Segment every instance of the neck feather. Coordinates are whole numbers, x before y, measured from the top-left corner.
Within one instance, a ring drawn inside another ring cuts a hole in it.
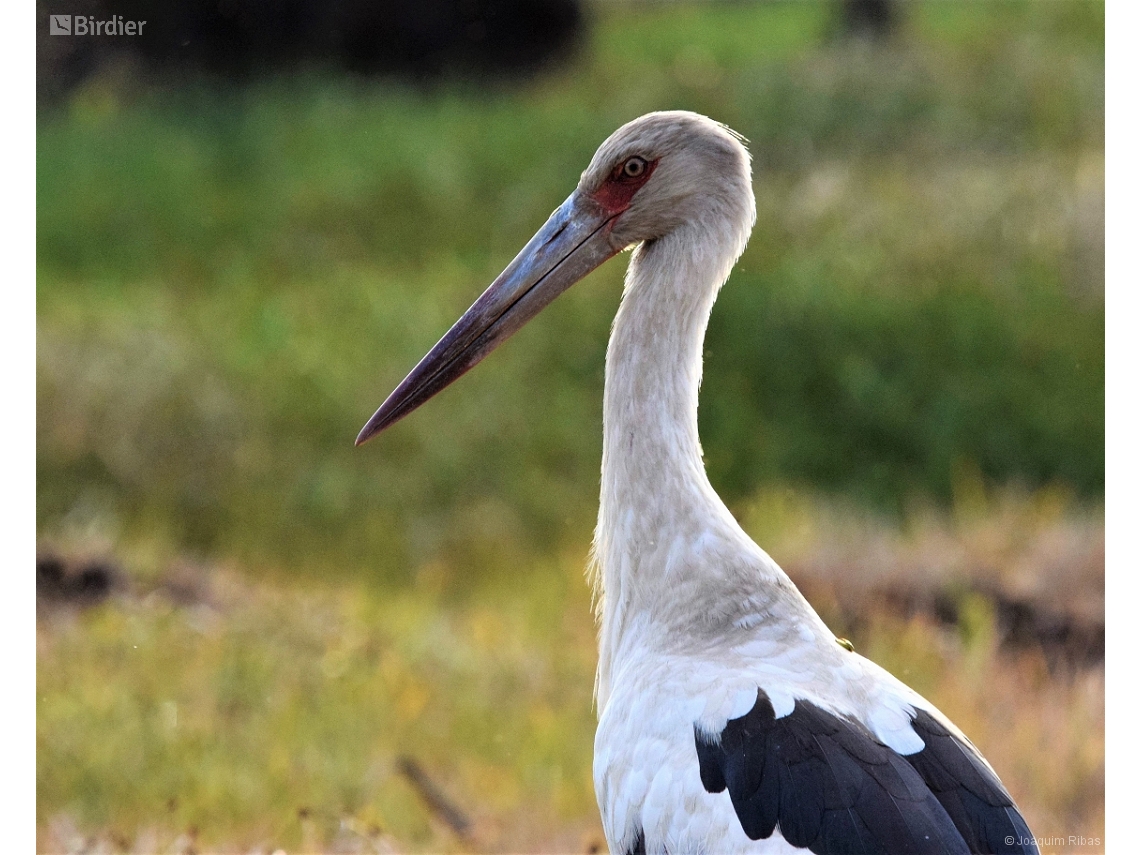
[[[625,292],[613,328],[606,360],[601,500],[594,546],[595,585],[600,622],[599,706],[606,701],[612,665],[629,627],[648,624],[666,629],[682,619],[681,608],[692,611],[693,597],[715,595],[718,581],[689,557],[703,542],[731,543],[735,549],[756,549],[712,488],[704,468],[697,428],[697,409],[704,336],[712,305],[744,243],[725,229],[701,231],[689,226],[636,249],[627,273]]]
[[[678,512],[706,510],[710,500],[719,506],[705,473],[697,426],[698,393],[701,380],[704,335],[712,305],[733,260],[702,259],[684,248],[693,244],[675,232],[665,238],[636,249],[627,274],[625,292],[614,325],[607,353],[604,400],[604,429],[600,525],[615,532],[615,518],[637,508],[641,525],[661,529],[667,518],[651,519],[642,516],[647,510],[673,517]]]

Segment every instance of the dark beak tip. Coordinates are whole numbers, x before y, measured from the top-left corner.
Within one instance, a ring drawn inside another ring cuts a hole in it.
[[[354,442],[354,446],[358,447],[362,445],[382,431],[387,425],[380,421],[374,415],[360,431]]]

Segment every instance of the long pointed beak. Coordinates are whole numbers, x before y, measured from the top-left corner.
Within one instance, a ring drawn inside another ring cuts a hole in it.
[[[464,374],[568,288],[622,249],[612,243],[610,232],[616,214],[591,198],[575,192],[559,207],[510,264],[397,387],[364,426],[356,440],[358,446],[414,410]]]

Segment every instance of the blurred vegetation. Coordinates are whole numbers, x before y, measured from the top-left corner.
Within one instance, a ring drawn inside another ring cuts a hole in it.
[[[500,565],[567,536],[585,543],[596,503],[602,361],[623,267],[618,260],[572,291],[480,369],[377,442],[355,451],[351,440],[372,410],[570,190],[596,145],[619,124],[651,108],[691,108],[722,120],[751,139],[760,217],[749,248],[713,313],[700,422],[712,480],[733,505],[763,484],[793,483],[898,510],[917,495],[948,499],[961,472],[999,483],[1060,484],[1093,499],[1103,490],[1103,5],[1083,2],[909,3],[901,32],[885,45],[829,39],[831,6],[803,3],[599,8],[592,46],[574,67],[520,87],[476,92],[456,83],[429,91],[301,74],[230,90],[142,81],[113,68],[38,120],[38,517],[43,535],[127,538],[162,530],[173,550],[234,557],[250,565],[406,579],[421,560],[475,552]]]
[[[439,561],[418,567],[415,590],[382,590],[361,580],[255,580],[236,570],[178,564],[147,580],[136,574],[103,605],[83,610],[43,601],[38,625],[37,850],[49,852],[320,852],[592,852],[601,839],[592,784],[594,627],[579,545],[532,560],[504,575],[477,574],[457,597],[451,568]],[[745,521],[802,585],[832,628],[935,703],[972,738],[999,772],[1036,834],[1062,840],[1072,834],[1104,840],[1104,668],[1057,664],[1038,646],[1010,646],[990,600],[968,586],[1008,578],[1010,591],[1035,581],[1044,601],[1097,600],[1103,628],[1103,517],[1055,494],[978,496],[955,503],[955,514],[910,512],[903,530],[869,520],[850,507],[832,506],[783,490],[756,496]],[[411,756],[473,824],[466,840],[451,833],[400,773],[400,758]],[[959,625],[940,624],[932,615],[892,613],[886,594],[904,589],[961,592]],[[1093,845],[1042,851],[1103,851]]]
[[[579,561],[562,561],[524,579],[505,602],[485,587],[458,606],[428,583],[413,594],[380,597],[373,586],[264,587],[233,576],[214,574],[189,606],[177,607],[162,588],[88,615],[78,625],[67,613],[51,615],[40,625],[41,691],[55,700],[40,707],[38,756],[41,820],[67,812],[86,829],[105,829],[124,851],[171,851],[171,841],[185,828],[199,829],[204,850],[285,846],[306,853],[325,851],[349,818],[352,838],[387,837],[430,851],[456,847],[396,772],[397,757],[410,755],[442,778],[465,812],[476,807],[477,834],[550,835],[552,822],[592,830],[596,811],[591,782],[593,627]],[[505,815],[509,830],[487,826]],[[556,658],[544,655],[552,646],[564,652]]]
[[[1061,668],[1032,646],[1005,650],[989,584],[1050,615],[1067,610],[1103,632],[1104,334],[1104,5],[1084,0],[908,3],[892,40],[836,39],[833,3],[598,5],[590,45],[571,67],[491,92],[452,82],[429,89],[301,72],[226,89],[111,66],[39,117],[37,167],[37,511],[41,544],[66,555],[112,554],[121,585],[101,607],[43,607],[38,624],[37,820],[41,850],[299,851],[585,851],[598,832],[591,782],[593,626],[582,568],[597,507],[603,354],[625,264],[615,260],[565,296],[461,383],[361,450],[351,442],[375,407],[570,191],[597,144],[621,123],[651,109],[692,108],[725,122],[751,139],[759,214],[752,242],[712,314],[700,419],[711,478],[746,526],[791,572],[835,629],[942,707],[988,755],[1040,834],[1103,834],[1103,668]],[[398,774],[398,755],[412,754],[475,819],[472,842],[450,837]],[[891,611],[883,594],[908,585],[956,596],[958,627]],[[1024,504],[993,503],[994,488],[1025,487]]]

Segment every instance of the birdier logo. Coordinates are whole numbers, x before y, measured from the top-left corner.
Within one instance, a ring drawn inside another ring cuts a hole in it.
[[[146,21],[126,21],[119,15],[114,15],[110,19],[100,20],[88,16],[64,14],[50,14],[49,19],[49,35],[99,36],[141,35]]]

